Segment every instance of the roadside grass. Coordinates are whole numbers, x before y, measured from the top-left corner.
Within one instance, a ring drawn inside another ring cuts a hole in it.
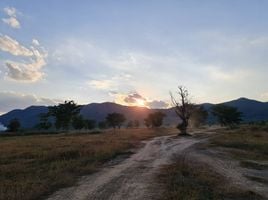
[[[224,133],[219,135],[215,137],[210,140],[211,146],[218,147],[223,147],[227,149],[233,156],[236,159],[242,161],[251,160],[264,161],[268,161],[268,130],[262,129],[261,128],[257,129],[252,129],[252,127],[242,127],[242,128],[234,130],[225,131]],[[244,162],[244,166],[245,166],[249,163]],[[254,167],[254,164],[250,165]]]
[[[160,173],[159,178],[164,187],[164,192],[160,199],[167,200],[216,200],[225,199],[240,200],[247,199],[256,200],[260,200],[263,198],[250,191],[246,191],[229,185],[223,176],[217,173],[208,166],[209,165],[194,162],[180,158],[174,164],[167,166],[163,167]]]
[[[207,164],[194,161],[181,156],[182,157],[176,159],[175,163],[167,166],[163,167],[158,178],[164,187],[164,193],[161,199],[168,200],[205,200],[224,199],[241,200],[245,199],[258,200],[265,199],[251,191],[247,191],[232,185],[228,181],[224,176],[216,172]],[[232,130],[221,129],[217,130],[218,134],[210,138],[208,143],[197,144],[196,147],[201,151],[211,148],[220,148],[219,150],[225,150],[235,159],[239,161],[242,168],[243,167],[258,170],[268,170],[267,160],[268,162],[268,132],[266,128],[261,127],[257,128],[244,126],[244,127]],[[258,176],[248,176],[249,179],[255,181],[265,184],[267,184],[267,179]]]
[[[114,135],[113,131],[107,131],[101,134],[72,134],[25,136],[0,137],[0,199],[4,200],[8,199],[13,200],[17,199],[24,200],[42,199],[58,189],[64,187],[74,185],[78,177],[82,175],[89,174],[96,171],[105,162],[121,154],[125,153],[130,149],[136,147],[140,144],[140,141],[158,136],[171,134],[173,130],[161,128],[163,129],[128,129],[117,131]]]

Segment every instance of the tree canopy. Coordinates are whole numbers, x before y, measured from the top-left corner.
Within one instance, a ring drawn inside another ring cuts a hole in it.
[[[80,110],[81,106],[76,104],[74,101],[65,101],[64,103],[60,103],[59,105],[49,107],[49,115],[54,117],[55,119],[55,125],[56,129],[61,129],[68,130],[70,127],[72,121],[80,112]]]
[[[151,113],[148,115],[146,119],[144,119],[145,123],[146,126],[149,127],[159,127],[163,124],[163,120],[166,115],[164,113],[157,111],[158,112]]]
[[[20,123],[18,119],[16,118],[15,118],[11,120],[10,121],[7,127],[8,129],[8,131],[13,132],[17,132],[18,131],[20,127]]]
[[[217,119],[220,124],[220,125],[225,126],[233,127],[239,124],[242,120],[242,113],[238,111],[239,110],[235,107],[229,106],[223,104],[219,104],[212,107],[212,113]]]
[[[125,116],[124,115],[120,113],[114,113],[116,112],[112,113],[111,113],[106,116],[106,120],[109,126],[114,128],[115,130],[116,126],[119,130],[120,129],[122,125],[126,120]]]

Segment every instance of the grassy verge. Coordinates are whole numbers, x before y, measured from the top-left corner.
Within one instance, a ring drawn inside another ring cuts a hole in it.
[[[101,134],[92,135],[90,134],[50,135],[2,137],[0,139],[0,199],[4,199],[15,200],[15,199],[26,200],[39,199],[62,187],[73,185],[77,179],[78,176],[91,173],[95,171],[106,161],[116,156],[125,152],[129,149],[137,146],[141,140],[170,133],[167,129],[154,130],[142,129],[124,130],[119,131],[115,134],[108,132]]]
[[[183,200],[195,200],[230,199],[240,200],[245,199],[263,199],[263,198],[250,191],[245,191],[240,188],[236,188],[231,185],[225,177],[217,173],[206,164],[192,161],[188,159],[180,158],[173,164],[163,168],[159,178],[165,188],[165,192],[161,198],[161,199],[172,200],[178,199]],[[201,151],[210,148],[219,148],[220,152],[223,149],[231,155],[233,159],[239,160],[242,167],[258,170],[267,170],[268,168],[267,164],[268,158],[268,130],[261,128],[243,127],[243,128],[232,130],[223,130],[223,129],[216,131],[220,134],[210,139],[209,144],[201,144],[197,147]],[[260,177],[250,176],[248,179],[262,183],[267,184],[267,180]]]
[[[230,131],[226,131],[222,134],[221,134],[217,137],[211,139],[211,146],[218,147],[223,147],[232,154],[234,158],[243,161],[247,160],[268,161],[268,132],[267,130],[259,129],[254,129],[246,127],[243,127],[243,128],[235,130]]]
[[[165,191],[160,199],[167,200],[214,200],[225,199],[240,200],[247,199],[256,200],[260,200],[263,198],[250,191],[244,191],[238,188],[228,187],[229,184],[226,181],[224,177],[210,169],[208,165],[195,163],[188,161],[186,163],[184,159],[179,159],[174,164],[164,167],[159,177],[160,182],[164,185]]]

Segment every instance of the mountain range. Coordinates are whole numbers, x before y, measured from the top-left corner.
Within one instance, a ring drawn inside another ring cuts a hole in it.
[[[150,113],[156,111],[160,111],[166,114],[166,117],[164,121],[164,125],[173,125],[177,123],[178,119],[175,113],[174,108],[162,109],[151,109],[143,107],[125,106],[114,103],[106,102],[104,103],[93,103],[82,106],[81,110],[81,114],[84,118],[89,119],[93,119],[99,122],[105,120],[106,115],[109,113],[115,112],[124,114],[127,120],[133,120],[137,119],[143,122],[143,119]],[[235,100],[223,103],[223,104],[235,107],[243,114],[243,122],[257,121],[268,120],[268,102],[262,102],[245,98],[240,98]],[[31,128],[35,126],[39,121],[39,114],[48,112],[48,107],[44,106],[31,106],[25,109],[16,109],[9,112],[0,116],[0,122],[5,126],[7,126],[11,119],[17,118],[20,122],[23,128]],[[209,112],[214,104],[209,103],[200,104]],[[211,114],[208,120],[212,124],[215,120]]]

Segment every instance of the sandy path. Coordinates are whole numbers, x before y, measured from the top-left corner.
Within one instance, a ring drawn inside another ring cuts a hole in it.
[[[104,200],[145,200],[156,199],[161,192],[160,187],[156,185],[156,181],[154,179],[161,165],[170,163],[174,155],[178,154],[187,148],[199,141],[199,140],[191,138],[179,138],[172,136],[164,136],[155,138],[150,141],[146,142],[145,146],[139,150],[129,158],[114,166],[106,167],[99,172],[82,178],[76,186],[62,189],[52,195],[48,200],[76,200],[93,199]]]

